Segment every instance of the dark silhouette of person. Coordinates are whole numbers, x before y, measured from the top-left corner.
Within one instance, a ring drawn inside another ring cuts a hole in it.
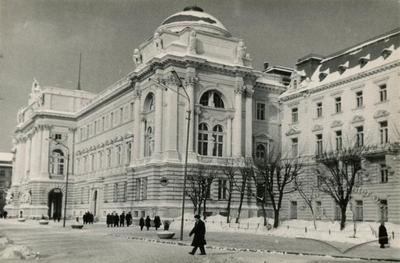
[[[380,226],[379,228],[379,232],[378,237],[379,235],[379,241],[378,239],[380,246],[380,248],[385,248],[385,244],[388,244],[388,237],[387,230],[385,226],[383,221],[382,221]]]
[[[200,219],[200,215],[195,215],[195,220],[196,220],[194,228],[191,231],[189,235],[190,236],[194,234],[193,240],[191,246],[192,246],[194,247],[192,251],[188,254],[194,255],[197,250],[197,248],[200,248],[201,255],[206,255],[204,245],[206,245],[205,234],[206,232],[205,223]]]
[[[154,219],[154,225],[156,230],[158,230],[159,226],[160,228],[161,222],[161,221],[159,216],[155,216]]]
[[[109,212],[106,217],[106,221],[107,227],[111,227],[110,226],[112,222],[111,221],[111,216]]]
[[[119,217],[118,213],[115,213],[114,218],[114,227],[119,227]]]
[[[145,224],[148,231],[149,229],[151,224],[151,220],[149,216],[147,216],[145,222]]]
[[[125,212],[123,211],[120,216],[120,226],[123,227],[125,226]]]
[[[126,220],[127,226],[128,228],[132,223],[132,215],[130,211],[129,211],[126,216]]]
[[[139,225],[141,230],[142,231],[145,224],[144,219],[142,216],[139,221]]]
[[[55,223],[57,219],[57,215],[55,211],[53,214],[53,220]]]

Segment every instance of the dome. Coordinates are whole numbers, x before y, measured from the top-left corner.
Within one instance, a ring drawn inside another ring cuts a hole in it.
[[[228,37],[232,35],[229,32],[221,22],[213,16],[209,14],[204,12],[202,8],[195,6],[190,6],[192,7],[187,7],[182,11],[172,15],[165,19],[162,23],[160,27],[158,27],[157,31],[162,30],[166,30],[174,32],[181,32],[184,28],[189,27],[212,33],[222,35]]]

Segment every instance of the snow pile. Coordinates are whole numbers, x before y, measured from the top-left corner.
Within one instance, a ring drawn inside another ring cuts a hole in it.
[[[294,238],[309,238],[332,242],[341,242],[359,244],[369,242],[376,246],[378,237],[378,230],[380,223],[376,222],[356,222],[356,232],[354,238],[354,225],[352,221],[348,221],[344,230],[340,232],[340,225],[338,221],[316,221],[317,230],[314,229],[314,224],[312,220],[290,220],[282,221],[277,229],[270,228],[273,223],[273,219],[269,218],[267,220],[269,227],[264,227],[264,218],[260,217],[244,218],[240,219],[240,224],[235,224],[235,218],[231,218],[231,223],[226,223],[226,217],[219,215],[211,216],[206,219],[206,223],[207,231],[212,232],[233,232],[266,235]],[[386,222],[385,224],[390,240],[389,242],[391,247],[400,248],[400,225]],[[189,230],[193,227],[195,221],[192,214],[185,214],[184,230]],[[173,219],[171,226],[172,229],[180,229],[181,217]]]
[[[38,254],[33,252],[32,250],[25,246],[21,245],[10,245],[0,252],[0,259],[32,259],[38,257]]]

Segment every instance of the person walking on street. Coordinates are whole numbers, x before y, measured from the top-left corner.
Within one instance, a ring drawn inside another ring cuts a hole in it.
[[[106,221],[107,227],[110,227],[111,223],[111,216],[109,212],[106,217]]]
[[[126,220],[127,226],[128,228],[132,223],[132,215],[130,211],[129,211],[126,216]]]
[[[379,228],[379,232],[378,237],[379,235],[379,240],[380,248],[385,248],[385,244],[388,244],[388,236],[386,228],[383,221],[382,221],[380,226]]]
[[[149,229],[151,224],[151,220],[149,216],[147,216],[145,222],[145,224],[148,231]]]
[[[156,231],[157,231],[161,224],[161,221],[159,216],[155,216],[154,219],[154,224]]]
[[[142,216],[139,221],[140,228],[141,230],[142,231],[145,224],[144,219]]]
[[[125,212],[123,211],[120,216],[120,226],[123,227],[125,226]]]
[[[194,228],[191,231],[189,235],[190,236],[194,234],[193,240],[191,246],[193,246],[193,250],[188,254],[194,255],[197,250],[197,248],[200,248],[201,255],[206,255],[204,245],[206,245],[205,235],[206,231],[205,223],[200,219],[200,215],[195,215],[195,220],[196,220]]]

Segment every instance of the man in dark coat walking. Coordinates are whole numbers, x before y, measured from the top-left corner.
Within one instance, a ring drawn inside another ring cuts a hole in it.
[[[206,255],[204,245],[206,245],[205,235],[206,231],[205,224],[200,218],[200,215],[195,215],[195,218],[196,222],[194,227],[191,231],[189,235],[190,236],[194,234],[193,240],[191,246],[195,247],[193,248],[192,252],[189,252],[189,254],[194,255],[198,247],[199,248],[200,248],[201,255]]]
[[[144,219],[142,216],[139,221],[139,225],[141,230],[142,231],[145,224]]]
[[[120,226],[123,227],[124,227],[125,223],[125,213],[124,210],[120,216]]]
[[[387,245],[388,243],[388,236],[386,228],[384,225],[384,222],[381,222],[381,224],[379,228],[379,236],[378,234],[379,238],[380,248],[384,248],[386,243]]]
[[[160,228],[161,222],[161,221],[159,216],[155,216],[154,219],[154,225],[156,230],[158,230],[159,226]]]
[[[129,211],[126,216],[126,220],[127,226],[128,228],[132,223],[132,215],[130,211]]]
[[[149,229],[151,224],[151,220],[149,216],[147,216],[145,222],[145,224],[148,231]]]

